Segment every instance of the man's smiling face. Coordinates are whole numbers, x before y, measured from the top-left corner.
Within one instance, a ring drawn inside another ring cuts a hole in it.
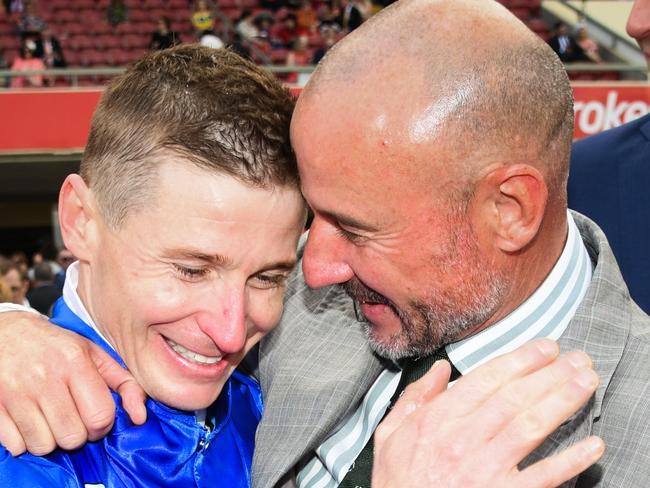
[[[190,163],[170,161],[160,164],[150,203],[129,215],[118,229],[111,229],[98,217],[87,266],[82,261],[79,292],[95,322],[120,355],[133,375],[151,397],[175,408],[191,410],[205,407],[214,401],[226,380],[243,357],[279,320],[282,310],[284,284],[296,260],[296,246],[304,224],[304,205],[298,190],[292,186],[263,189],[251,187],[232,177],[198,168]]]

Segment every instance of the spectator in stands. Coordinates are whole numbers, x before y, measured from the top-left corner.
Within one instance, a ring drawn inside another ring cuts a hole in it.
[[[29,281],[27,277],[27,273],[16,264],[9,260],[3,257],[0,257],[0,277],[9,288],[11,295],[9,302],[21,305],[30,306],[30,304],[26,297],[27,292],[29,288]]]
[[[323,32],[324,29],[335,29],[337,32],[341,30],[341,27],[338,21],[338,14],[333,10],[329,4],[325,3],[318,8],[317,14],[319,23],[318,26],[319,31]]]
[[[23,13],[20,18],[18,25],[18,28],[22,41],[30,38],[37,38],[45,27],[46,25],[45,21],[36,13],[34,2],[28,0],[25,4],[25,8]]]
[[[61,295],[61,290],[54,283],[54,276],[52,268],[48,262],[44,262],[34,267],[34,278],[32,286],[27,294],[27,298],[32,307],[44,315],[50,315],[52,305]]]
[[[13,253],[10,258],[11,262],[17,266],[23,272],[28,272],[29,268],[29,264],[27,256],[24,252],[19,251]]]
[[[214,21],[212,12],[205,0],[199,0],[196,5],[196,8],[192,15],[191,20],[194,29],[198,32],[211,31],[214,27]]]
[[[282,22],[282,25],[278,31],[277,30],[276,36],[280,44],[284,47],[290,49],[293,47],[295,41],[298,36],[296,17],[295,15],[290,13],[285,16]]]
[[[321,30],[323,45],[316,50],[312,58],[311,64],[315,65],[319,63],[320,61],[331,47],[336,43],[338,35],[336,30],[330,27],[326,27]]]
[[[274,19],[270,14],[264,12],[255,17],[255,25],[258,31],[258,34],[256,39],[258,43],[266,46],[270,46],[273,44],[272,39],[272,30]]]
[[[311,57],[308,47],[308,37],[304,35],[300,35],[296,39],[292,50],[288,54],[286,61],[286,65],[292,67],[310,65]],[[299,79],[299,72],[291,72],[287,77],[287,82],[292,83],[297,83]]]
[[[38,70],[42,70],[46,69],[43,61],[35,56],[36,46],[35,41],[28,40],[22,44],[19,54],[12,63],[11,70],[15,72]],[[43,74],[33,74],[28,76],[14,76],[11,81],[11,88],[35,87],[39,87],[43,86],[44,78]]]
[[[0,303],[2,303],[7,302],[7,303],[11,302],[12,294],[11,290],[8,284],[0,277]]]
[[[251,54],[249,46],[249,41],[243,38],[239,33],[235,32],[233,36],[233,41],[228,47],[234,52],[247,59],[251,59]]]
[[[128,8],[125,4],[123,0],[111,0],[111,2],[107,9],[107,17],[108,23],[114,27],[128,20]]]
[[[576,42],[587,60],[596,63],[600,63],[602,60],[599,52],[599,48],[596,42],[592,39],[590,37],[586,28],[587,27],[580,27],[577,31],[577,38]]]
[[[554,27],[554,35],[548,40],[548,44],[563,62],[572,62],[585,59],[585,56],[580,47],[572,36],[571,36],[567,25],[563,23],[557,23]]]
[[[343,32],[349,33],[359,27],[363,21],[363,16],[361,10],[358,6],[356,0],[343,0],[342,5],[342,9],[340,14],[339,23],[341,25]]]
[[[171,22],[169,18],[165,16],[161,16],[157,22],[157,30],[152,35],[152,39],[149,46],[151,50],[160,50],[169,48],[176,45],[180,44],[180,38],[177,33],[171,30]]]
[[[0,70],[5,70],[9,69],[9,66],[5,60],[3,56],[1,50],[0,52]],[[0,88],[5,88],[9,86],[10,84],[10,78],[8,77],[2,77],[4,78],[0,78]]]
[[[260,4],[259,4],[261,8],[270,10],[275,13],[276,12],[281,8],[286,6],[286,1],[284,0],[260,0]]]
[[[301,7],[296,13],[297,26],[299,34],[309,34],[315,31],[318,24],[318,17],[313,8],[310,0],[303,0]]]
[[[65,247],[58,252],[56,262],[60,266],[60,270],[55,274],[54,283],[60,290],[64,290],[63,289],[65,282],[66,273],[68,268],[76,259],[72,252]]]
[[[215,49],[219,49],[225,46],[222,40],[211,30],[204,30],[199,35],[199,44],[203,46],[209,47]]]
[[[604,231],[615,255],[632,298],[645,312],[650,313],[650,113],[641,118],[576,142],[573,147],[568,185],[568,199],[569,207],[586,215],[595,221]],[[635,0],[627,24],[627,34],[636,39],[650,66],[650,0]]]
[[[22,0],[4,0],[5,10],[8,15],[18,13],[22,13],[24,10],[24,4]]]
[[[44,63],[47,68],[64,68],[67,66],[61,46],[57,38],[53,35],[52,30],[47,26],[43,31],[41,37],[36,42],[35,56],[43,60]]]
[[[252,10],[248,9],[244,9],[240,17],[237,22],[236,27],[236,32],[241,35],[243,39],[252,40],[258,36],[258,30],[255,24],[254,18]]]

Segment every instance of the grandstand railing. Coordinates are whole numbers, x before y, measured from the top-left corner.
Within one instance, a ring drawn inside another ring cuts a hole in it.
[[[108,67],[100,68],[97,67],[93,68],[74,68],[22,71],[0,70],[0,80],[15,77],[26,77],[34,75],[43,75],[46,77],[60,77],[70,79],[70,86],[75,87],[79,87],[79,78],[106,77],[117,76],[125,71],[126,67]],[[621,63],[604,63],[600,64],[586,63],[569,63],[565,65],[567,71],[576,72],[614,72],[625,73],[630,72],[641,73],[645,75],[647,80],[648,73],[648,69],[646,65],[633,65]],[[308,74],[314,71],[315,66],[289,66],[265,65],[264,67],[275,74],[298,73],[304,73]]]

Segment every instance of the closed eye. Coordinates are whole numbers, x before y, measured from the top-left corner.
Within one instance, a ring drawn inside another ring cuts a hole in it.
[[[349,241],[353,243],[357,243],[361,242],[364,238],[363,236],[347,230],[337,225],[336,227],[336,231],[338,235]]]
[[[253,276],[252,279],[253,281],[252,286],[256,288],[263,289],[269,289],[281,287],[285,285],[288,277],[288,275],[284,274],[276,274],[262,273]]]
[[[175,270],[185,279],[189,281],[198,281],[207,275],[210,271],[210,269],[206,267],[190,267],[177,264],[173,264]]]

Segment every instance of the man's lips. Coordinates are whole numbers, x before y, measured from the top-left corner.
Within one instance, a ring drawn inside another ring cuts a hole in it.
[[[382,317],[384,317],[388,314],[394,315],[392,308],[388,305],[383,303],[367,302],[359,302],[359,307],[364,317],[370,322],[375,323]]]
[[[215,364],[223,359],[223,355],[211,356],[207,356],[191,350],[185,347],[166,337],[165,336],[165,340],[170,347],[170,348],[183,357],[191,361],[204,365],[208,365]]]

